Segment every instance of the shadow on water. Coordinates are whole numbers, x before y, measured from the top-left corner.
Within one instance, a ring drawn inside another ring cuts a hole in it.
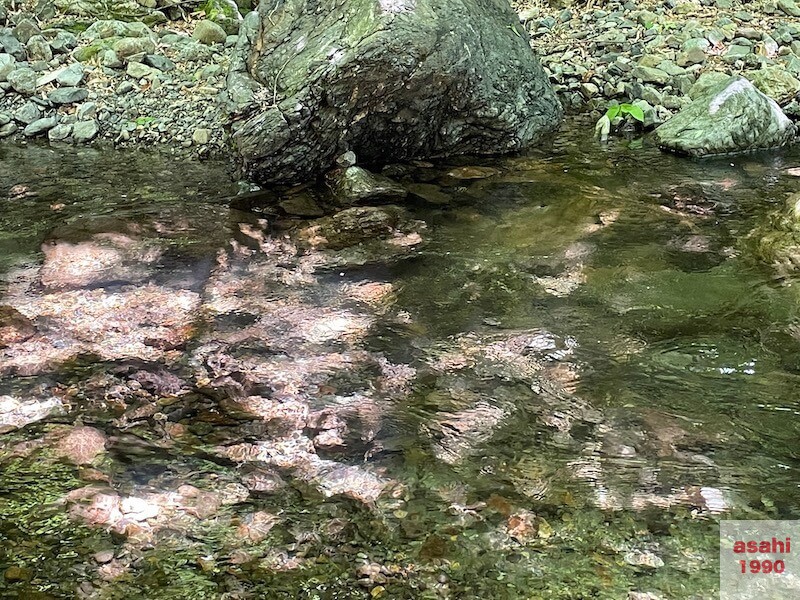
[[[0,559],[2,596],[41,598],[614,598],[708,598],[717,590],[718,520],[723,517],[796,518],[800,322],[796,286],[753,258],[745,239],[800,185],[783,171],[800,161],[797,151],[695,162],[665,155],[633,140],[600,146],[573,127],[540,154],[468,164],[396,168],[395,173],[412,191],[407,212],[383,209],[358,213],[379,235],[342,241],[351,224],[331,216],[311,221],[229,208],[225,199],[237,193],[221,163],[183,163],[166,156],[5,146],[0,152]]]

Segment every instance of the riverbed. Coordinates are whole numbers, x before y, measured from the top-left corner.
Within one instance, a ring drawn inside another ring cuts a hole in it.
[[[316,217],[307,200],[279,205],[243,191],[223,162],[182,162],[167,154],[5,145],[0,150],[0,588],[5,596],[25,598],[582,598],[647,600],[713,597],[718,588],[719,519],[796,519],[800,315],[796,279],[756,260],[752,235],[800,184],[785,171],[800,164],[798,149],[698,162],[666,155],[639,139],[591,140],[591,126],[571,124],[543,149],[513,158],[392,166],[388,172],[414,192],[402,208],[381,206]]]

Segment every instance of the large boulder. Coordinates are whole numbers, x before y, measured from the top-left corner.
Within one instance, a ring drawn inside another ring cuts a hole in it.
[[[309,179],[332,166],[337,155],[352,149],[365,164],[463,154],[496,154],[529,148],[557,126],[563,113],[524,31],[506,0],[352,0],[344,3],[331,0],[262,0],[257,10],[245,17],[228,77],[226,104],[230,114],[233,143],[249,176],[262,183],[291,183]]]
[[[734,76],[711,87],[671,119],[655,130],[655,140],[662,149],[695,156],[718,155],[779,147],[789,142],[794,136],[794,127],[775,101],[763,94],[744,78]]]

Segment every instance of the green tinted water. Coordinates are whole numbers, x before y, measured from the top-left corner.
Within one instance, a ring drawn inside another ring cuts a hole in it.
[[[325,271],[303,292],[318,309],[335,305],[341,283],[390,283],[393,291],[389,307],[372,315],[369,330],[353,342],[333,338],[319,345],[327,352],[353,347],[416,370],[408,394],[384,395],[372,367],[345,369],[314,389],[308,402],[317,409],[352,391],[385,400],[375,436],[348,436],[346,447],[318,453],[345,464],[366,466],[397,482],[396,491],[367,504],[339,496],[326,498],[307,483],[283,474],[288,484],[273,493],[255,492],[189,524],[175,523],[143,542],[68,518],[66,494],[99,479],[122,495],[175,489],[184,482],[216,493],[251,468],[217,458],[214,446],[263,439],[265,432],[227,410],[223,399],[197,391],[162,402],[159,409],[189,433],[162,444],[158,418],[121,426],[107,387],[93,393],[85,382],[130,364],[86,355],[31,377],[8,373],[0,382],[0,394],[32,394],[37,387],[81,390],[65,412],[0,435],[0,589],[7,597],[181,598],[626,598],[629,592],[652,592],[656,598],[712,598],[718,588],[718,520],[723,517],[796,519],[798,407],[800,400],[800,299],[796,282],[753,260],[745,236],[800,187],[784,170],[800,162],[798,151],[703,162],[685,161],[624,140],[600,147],[577,129],[564,134],[542,154],[496,162],[497,174],[475,180],[446,175],[452,166],[416,169],[408,178],[432,183],[452,200],[446,205],[411,201],[412,216],[426,221],[425,245],[404,260],[382,260]],[[146,235],[168,238],[166,254],[153,278],[177,288],[207,289],[208,268],[201,268],[254,217],[228,208],[223,198],[236,192],[220,165],[191,166],[150,155],[57,154],[35,148],[2,150],[0,190],[26,185],[5,201],[0,219],[0,269],[7,273],[3,294],[11,294],[18,269],[40,264],[39,245],[59,227],[80,238],[87,216],[107,215],[148,225]],[[109,435],[108,451],[87,470],[55,457],[48,437],[60,424],[89,423]],[[243,539],[240,524],[255,509],[279,516],[280,521],[259,541]],[[198,342],[161,363],[187,370]],[[271,234],[280,238],[296,221],[277,216]],[[246,261],[238,276],[258,283],[259,272]],[[111,563],[94,557],[104,549],[115,552]],[[249,341],[256,354],[279,353]]]

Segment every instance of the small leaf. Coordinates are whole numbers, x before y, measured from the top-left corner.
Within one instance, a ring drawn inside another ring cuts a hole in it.
[[[641,108],[637,106],[631,105],[628,112],[632,117],[640,122],[644,123],[644,114]]]
[[[615,118],[619,115],[621,110],[621,106],[620,105],[616,105],[611,107],[607,110],[606,116],[607,116],[609,120],[613,120]]]

